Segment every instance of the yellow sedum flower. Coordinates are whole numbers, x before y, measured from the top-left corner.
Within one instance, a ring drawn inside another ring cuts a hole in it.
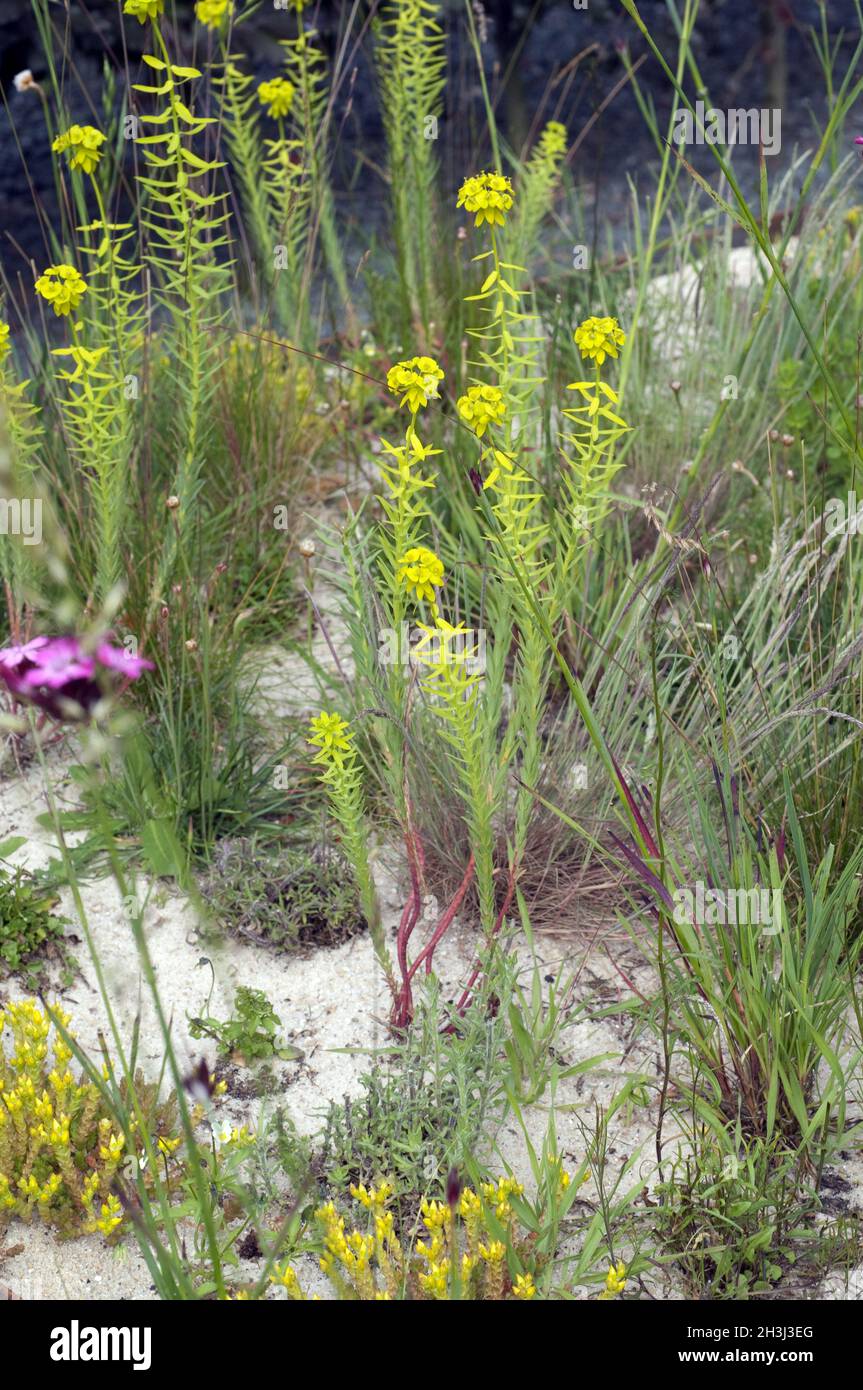
[[[492,385],[484,384],[469,387],[467,393],[457,400],[457,410],[462,419],[473,429],[477,436],[481,438],[489,426],[498,424],[506,414],[506,403],[499,388]]]
[[[421,1204],[421,1212],[423,1223],[432,1235],[437,1231],[441,1231],[449,1225],[450,1219],[450,1209],[445,1203],[436,1200],[430,1201],[424,1199]]]
[[[65,264],[48,267],[35,282],[35,289],[51,306],[57,317],[70,315],[77,308],[88,288],[86,283],[76,268]]]
[[[283,1269],[276,1265],[273,1272],[270,1276],[270,1282],[285,1288],[290,1299],[297,1301],[305,1301],[305,1296],[302,1291],[297,1274],[290,1264],[286,1264]]]
[[[111,1235],[122,1222],[122,1210],[119,1199],[110,1193],[106,1202],[101,1205],[101,1217],[95,1223],[97,1229],[107,1236]]]
[[[418,546],[410,548],[401,558],[396,576],[397,582],[402,585],[419,601],[428,601],[434,609],[436,605],[435,589],[444,584],[444,569],[442,561],[433,551],[425,547]]]
[[[323,711],[311,720],[309,742],[320,750],[313,761],[343,768],[346,756],[353,754],[354,750],[348,722],[343,719],[335,712],[329,713]]]
[[[351,1196],[365,1207],[381,1213],[394,1192],[392,1184],[383,1180],[377,1188],[373,1186],[368,1190],[364,1184],[351,1184],[349,1189]]]
[[[101,148],[105,140],[105,135],[93,126],[73,124],[65,133],[56,136],[51,149],[56,153],[70,152],[70,168],[80,170],[89,175],[93,173],[99,162],[102,153]]]
[[[433,359],[427,356],[416,356],[411,359],[399,362],[389,369],[387,376],[387,386],[391,393],[401,397],[400,406],[407,404],[413,414],[427,405],[430,399],[438,399],[438,384],[444,377],[443,371]]]
[[[485,220],[492,226],[503,226],[505,222],[505,214],[513,207],[514,193],[510,180],[499,173],[484,173],[466,178],[459,191],[457,207],[464,206],[467,212],[475,214],[475,226],[480,227]]]
[[[105,1161],[116,1164],[122,1155],[125,1144],[125,1138],[112,1132],[108,1132],[104,1143],[101,1144],[99,1149],[100,1157]]]
[[[289,114],[293,101],[295,89],[293,84],[285,78],[278,77],[262,82],[258,88],[258,99],[260,103],[268,108],[268,114],[275,119],[283,119]]]
[[[229,0],[198,0],[195,6],[195,11],[198,21],[207,28],[214,29],[220,28],[230,13],[232,8]]]
[[[626,1273],[626,1267],[623,1261],[618,1261],[617,1265],[610,1265],[605,1280],[605,1287],[599,1296],[600,1300],[609,1300],[622,1293],[625,1289],[627,1281],[625,1277]]]
[[[149,20],[155,21],[164,11],[164,0],[125,0],[124,7],[124,13],[137,19],[142,26]]]
[[[10,326],[5,323],[0,323],[0,361],[7,355],[11,348],[10,339]]]
[[[513,1296],[518,1299],[525,1301],[533,1299],[536,1294],[536,1289],[534,1284],[532,1275],[528,1273],[527,1275],[518,1274],[513,1282],[512,1289]]]
[[[601,367],[607,355],[614,358],[618,356],[617,348],[625,343],[626,336],[615,317],[594,317],[583,321],[575,330],[574,341],[584,359],[594,359],[597,365]]]

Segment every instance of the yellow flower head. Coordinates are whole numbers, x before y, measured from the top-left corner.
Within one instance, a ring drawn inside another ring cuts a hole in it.
[[[623,1292],[626,1286],[626,1267],[623,1261],[618,1261],[617,1265],[610,1265],[605,1280],[605,1287],[600,1295],[600,1299],[608,1300]]]
[[[346,755],[351,755],[354,751],[348,722],[344,720],[335,712],[329,713],[323,711],[311,720],[309,742],[319,748],[320,752],[315,757],[316,762],[343,767]]]
[[[506,413],[506,404],[500,389],[492,385],[476,385],[468,388],[468,392],[457,400],[457,409],[460,416],[475,432],[478,437],[482,437],[489,425],[498,424]]]
[[[268,114],[274,118],[284,118],[289,114],[294,98],[294,86],[288,79],[277,77],[261,83],[258,88],[258,99],[260,103],[268,108]]]
[[[401,558],[396,577],[398,583],[403,584],[418,601],[425,600],[435,605],[435,590],[444,584],[444,569],[442,561],[433,551],[425,547],[419,546],[410,548]]]
[[[290,1264],[286,1264],[282,1269],[277,1263],[270,1277],[270,1283],[281,1285],[287,1290],[290,1297],[299,1299],[302,1295],[297,1274]]]
[[[532,1275],[528,1273],[525,1275],[520,1274],[516,1276],[512,1287],[512,1291],[515,1298],[526,1301],[535,1298],[536,1290],[533,1280]]]
[[[543,154],[554,157],[558,157],[566,151],[568,136],[565,125],[556,121],[549,121],[545,127],[539,141],[539,146]]]
[[[10,350],[10,328],[8,324],[4,323],[0,323],[0,361]]]
[[[88,288],[86,283],[76,268],[72,266],[63,264],[47,268],[35,283],[35,289],[53,308],[55,315],[60,316],[68,315],[76,309]]]
[[[125,1138],[121,1135],[117,1135],[111,1132],[109,1132],[104,1143],[100,1145],[100,1156],[104,1161],[109,1162],[116,1163],[121,1156],[125,1145]],[[110,1121],[108,1127],[110,1131]]]
[[[247,1125],[234,1126],[231,1130],[224,1130],[221,1135],[221,1140],[222,1144],[228,1146],[232,1145],[241,1148],[251,1145],[255,1139],[254,1133],[248,1129]]]
[[[489,1263],[500,1263],[505,1259],[506,1250],[504,1245],[501,1241],[493,1240],[487,1245],[480,1245],[479,1249],[479,1253],[482,1259]]]
[[[195,6],[196,17],[201,24],[212,29],[220,28],[232,9],[230,0],[198,0]]]
[[[403,405],[407,403],[412,413],[427,405],[429,400],[438,397],[438,384],[444,377],[443,371],[433,359],[427,356],[418,356],[398,363],[389,369],[387,376],[387,386],[391,393],[403,397],[398,404]]]
[[[415,663],[428,668],[437,675],[445,674],[452,668],[456,668],[456,672],[449,672],[457,676],[462,667],[472,671],[479,659],[479,649],[474,640],[474,631],[461,624],[453,625],[438,615],[434,627],[419,623],[419,629],[422,635],[412,649],[412,658]]]
[[[155,21],[164,11],[164,0],[125,0],[124,7],[124,13],[137,19],[142,26],[149,20]]]
[[[505,214],[513,207],[514,193],[509,178],[496,173],[484,173],[466,178],[460,189],[456,207],[464,206],[467,212],[475,214],[475,226],[480,227],[485,220],[491,225],[503,226],[505,222]]]
[[[352,1196],[366,1208],[382,1211],[393,1194],[394,1190],[392,1184],[383,1180],[377,1188],[373,1186],[368,1190],[364,1184],[351,1184],[349,1189]]]
[[[58,135],[51,146],[55,153],[70,152],[70,168],[80,169],[88,175],[93,173],[101,157],[101,147],[105,140],[105,135],[93,126],[73,124],[65,133]]]
[[[584,359],[594,359],[599,367],[607,356],[617,358],[617,348],[625,343],[626,336],[615,317],[590,317],[582,322],[575,330],[574,340]]]
[[[106,1203],[101,1204],[101,1218],[95,1223],[98,1230],[107,1236],[112,1234],[115,1229],[121,1224],[123,1217],[119,1200],[113,1194],[109,1194]]]
[[[423,1223],[432,1235],[437,1230],[441,1230],[449,1224],[450,1218],[449,1207],[441,1201],[423,1199],[421,1206],[421,1212]]]

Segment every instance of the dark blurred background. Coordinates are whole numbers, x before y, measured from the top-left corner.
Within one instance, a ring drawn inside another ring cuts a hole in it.
[[[503,132],[515,149],[524,149],[547,118],[563,120],[572,139],[590,125],[572,166],[593,214],[625,240],[629,201],[628,177],[648,189],[658,158],[629,83],[614,91],[625,75],[621,51],[626,46],[634,62],[646,48],[619,0],[590,0],[587,10],[574,8],[573,0],[502,3],[473,4],[487,74]],[[854,0],[702,0],[694,36],[694,52],[713,104],[722,107],[780,106],[782,113],[782,152],[769,162],[771,179],[791,162],[795,147],[811,147],[826,113],[825,83],[809,33],[824,26],[835,49],[835,83],[844,74],[859,36]],[[0,260],[8,274],[26,273],[26,258],[43,255],[44,241],[32,199],[35,194],[50,218],[53,190],[50,149],[39,100],[31,92],[16,92],[13,77],[29,67],[38,81],[47,75],[34,6],[27,0],[0,0],[0,231]],[[379,223],[384,190],[379,171],[386,155],[369,56],[375,4],[319,2],[306,9],[306,24],[316,28],[340,77],[335,108],[335,182],[341,215],[355,226],[358,245]],[[48,0],[59,55],[66,35],[71,39],[61,80],[74,117],[100,124],[105,60],[117,70],[117,101],[147,42],[148,28],[121,16],[121,0]],[[488,163],[480,87],[468,40],[464,5],[451,2],[443,5],[450,73],[439,150],[444,181],[454,189],[469,170]],[[238,1],[231,47],[263,78],[280,68],[279,39],[295,33],[295,17],[267,0],[255,8]],[[195,23],[192,0],[168,0],[167,11],[177,58],[202,64],[218,54],[211,37]],[[676,48],[674,24],[666,0],[641,0],[640,7],[672,65]],[[668,82],[650,54],[638,70],[638,81],[664,121],[671,107]],[[736,168],[749,191],[757,187],[757,150],[737,152]],[[694,151],[694,162],[713,173],[709,151]],[[863,121],[846,129],[849,148]]]

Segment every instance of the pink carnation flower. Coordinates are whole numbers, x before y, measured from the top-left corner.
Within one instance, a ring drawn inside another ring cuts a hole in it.
[[[95,669],[93,658],[83,655],[78,639],[70,637],[52,638],[30,658],[33,664],[21,677],[21,684],[26,688],[44,687],[48,689],[59,690],[72,682],[93,677]]]
[[[131,654],[121,647],[112,646],[110,642],[104,640],[96,649],[96,660],[103,666],[121,674],[130,680],[137,680],[145,670],[155,670],[154,664],[148,660]]]
[[[69,636],[50,638],[41,635],[26,643],[0,651],[0,677],[15,698],[37,706],[56,719],[81,718],[97,704],[116,675],[124,676],[126,684],[139,678],[145,670],[155,669],[153,663],[115,646],[106,638],[99,643],[92,655],[86,652],[77,638]]]

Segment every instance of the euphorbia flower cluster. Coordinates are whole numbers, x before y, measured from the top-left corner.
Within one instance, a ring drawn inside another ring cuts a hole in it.
[[[75,636],[57,637],[38,636],[24,644],[0,650],[0,677],[15,698],[37,706],[56,719],[83,718],[111,689],[115,676],[121,675],[126,683],[138,679],[144,671],[154,669],[153,663],[141,657],[133,655],[104,638],[90,652]]]

